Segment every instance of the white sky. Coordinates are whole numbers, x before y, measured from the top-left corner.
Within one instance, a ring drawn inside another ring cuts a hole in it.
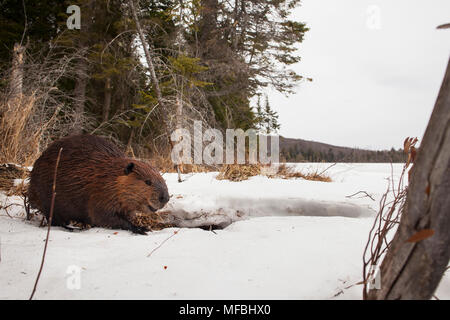
[[[450,30],[436,30],[436,26],[450,22],[450,0],[444,0],[389,0],[303,0],[303,4],[293,14],[293,18],[307,23],[310,30],[300,48],[301,62],[293,67],[299,74],[314,78],[313,82],[304,83],[298,87],[296,94],[287,97],[272,91],[268,93],[272,108],[279,112],[281,127],[280,134],[286,137],[306,139],[344,146],[378,149],[400,148],[406,136],[422,137],[433,108],[450,54]],[[376,15],[377,7],[380,14]]]

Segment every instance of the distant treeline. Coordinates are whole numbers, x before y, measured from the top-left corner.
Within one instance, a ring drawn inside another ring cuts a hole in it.
[[[394,147],[390,150],[375,151],[353,148],[335,146],[317,142],[298,139],[292,139],[280,137],[280,158],[287,162],[380,162],[403,162],[407,159],[402,149],[395,150]]]

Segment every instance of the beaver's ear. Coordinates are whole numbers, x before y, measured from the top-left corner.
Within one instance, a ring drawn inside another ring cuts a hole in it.
[[[126,167],[124,171],[125,173],[125,175],[127,175],[131,173],[133,171],[134,167],[134,163],[130,162]]]

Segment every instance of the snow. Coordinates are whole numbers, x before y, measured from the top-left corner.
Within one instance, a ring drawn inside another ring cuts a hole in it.
[[[225,226],[232,222],[250,217],[273,216],[318,216],[373,217],[378,204],[368,197],[355,196],[351,198],[347,197],[367,187],[373,187],[372,193],[376,196],[381,196],[385,191],[387,183],[385,179],[390,176],[390,165],[382,164],[359,165],[349,164],[339,164],[330,168],[326,173],[331,175],[334,183],[326,183],[309,181],[301,179],[273,179],[263,176],[257,176],[245,181],[238,182],[232,182],[215,179],[217,173],[199,173],[192,175],[185,175],[183,184],[177,183],[177,175],[169,174],[165,176],[172,194],[176,201],[169,202],[167,209],[175,216],[173,223],[178,226],[185,227],[192,227],[214,225],[220,225]],[[331,164],[295,164],[301,172],[316,171],[320,172],[326,169]],[[399,175],[401,167],[396,164],[394,178]],[[365,176],[369,174],[373,183],[369,186]],[[372,169],[370,173],[366,173],[368,167]]]
[[[44,267],[34,299],[361,299],[362,285],[353,285],[361,280],[362,266],[361,258],[371,225],[378,206],[378,200],[385,191],[391,172],[390,164],[337,164],[326,171],[334,179],[331,183],[307,181],[301,179],[287,180],[256,176],[240,183],[214,179],[217,173],[202,173],[183,175],[184,182],[178,183],[175,174],[164,174],[172,197],[167,208],[177,217],[173,220],[177,227],[151,232],[148,236],[134,235],[126,231],[95,228],[79,232],[69,232],[61,228],[52,228]],[[20,198],[0,196],[0,204],[16,203],[8,208],[9,217],[4,210],[0,210],[0,240],[1,248],[0,277],[0,299],[27,299],[31,293],[40,263],[47,228],[38,228],[39,221],[24,221]],[[441,299],[450,299],[450,277],[446,274],[436,294]],[[297,164],[303,170],[323,170],[331,164]],[[211,232],[192,226],[223,225],[224,229]],[[353,197],[347,197],[359,191],[367,191],[376,201],[359,194]],[[402,166],[394,164],[393,177],[398,177]]]

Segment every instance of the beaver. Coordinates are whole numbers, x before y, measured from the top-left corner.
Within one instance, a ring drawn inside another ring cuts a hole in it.
[[[165,181],[156,169],[144,162],[129,158],[115,145],[107,140],[98,136],[83,134],[69,136],[53,142],[36,161],[31,172],[28,192],[30,207],[37,209],[49,219],[52,195],[52,189],[56,162],[60,148],[62,148],[56,179],[56,194],[52,219],[52,225],[65,227],[73,221],[100,227],[129,230],[134,233],[145,234],[149,229],[145,227],[136,225],[133,221],[137,212],[149,214],[162,208],[169,200],[168,190]]]

